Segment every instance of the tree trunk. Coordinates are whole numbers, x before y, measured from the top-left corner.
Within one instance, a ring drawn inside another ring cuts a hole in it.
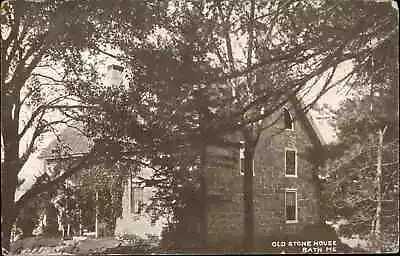
[[[4,170],[4,175],[2,175],[2,181],[4,182],[2,185],[2,224],[1,222],[2,236],[1,240],[2,242],[2,248],[9,250],[10,246],[11,234],[11,230],[16,220],[17,215],[14,201],[16,186],[16,177],[9,177],[14,175],[8,171],[9,169],[4,168],[5,170],[2,169],[2,173]]]
[[[18,147],[13,146],[7,147],[6,143],[5,149],[5,153],[4,162],[1,169],[1,187],[2,221],[1,225],[2,231],[2,248],[9,250],[10,246],[11,232],[12,227],[16,220],[17,214],[17,210],[14,202],[18,179],[17,175],[19,168]]]
[[[252,140],[250,131],[246,130],[244,133],[245,140],[244,163],[244,181],[243,185],[244,203],[244,228],[243,247],[246,252],[250,252],[253,250],[254,242],[254,209],[253,202],[253,158],[254,152]]]
[[[2,99],[1,121],[2,125],[1,129],[4,149],[4,160],[1,164],[1,194],[2,236],[1,240],[2,242],[2,248],[9,250],[10,246],[11,232],[12,227],[16,220],[19,209],[16,209],[15,198],[15,194],[18,182],[18,174],[22,166],[19,156],[19,144],[20,140],[18,135],[19,127],[19,119],[18,104],[20,100],[19,93],[11,96],[3,93],[2,90],[1,101]]]
[[[96,191],[96,196],[95,203],[96,201],[95,212],[95,237],[98,238],[99,236],[99,222],[98,218],[99,214],[99,205],[98,207],[99,201],[99,195],[97,189]]]
[[[1,244],[2,242],[2,248],[6,249],[8,252],[10,248],[11,238],[11,231],[16,219],[16,215],[12,209],[11,207],[7,212],[2,214],[2,221],[1,225],[2,233]]]
[[[201,140],[199,144],[200,148],[200,189],[201,207],[202,211],[199,216],[200,226],[200,242],[202,249],[207,248],[208,222],[207,224],[208,216],[208,210],[207,187],[206,177],[207,163],[207,126],[210,122],[208,112],[208,105],[206,99],[205,92],[205,88],[200,87],[196,94],[196,98],[200,117],[199,126],[199,131]]]
[[[378,148],[377,157],[377,175],[376,179],[377,185],[377,204],[376,213],[375,234],[375,241],[377,246],[378,252],[382,251],[381,245],[382,241],[381,235],[382,231],[381,223],[382,201],[382,158],[383,138],[384,134],[387,128],[386,125],[383,130],[379,130],[378,134],[379,134]]]
[[[203,212],[200,214],[201,244],[202,248],[206,248],[207,244],[207,232],[208,234],[207,227],[207,218],[208,212],[207,205],[208,207],[207,200],[207,187],[205,175],[206,169],[206,144],[204,143],[201,150],[201,182],[201,188],[202,208]]]
[[[244,194],[244,230],[243,247],[246,252],[252,252],[254,244],[253,238],[254,234],[254,220],[253,197],[253,161],[254,149],[253,128],[252,126],[245,128],[243,133],[245,144],[245,149],[244,153],[245,163],[243,190]],[[250,12],[248,18],[249,18],[247,30],[248,34],[247,64],[247,68],[251,68],[254,46],[254,32],[255,10],[255,0],[250,0]],[[254,77],[250,72],[247,76],[247,91],[250,103],[254,99],[251,91],[252,83]]]

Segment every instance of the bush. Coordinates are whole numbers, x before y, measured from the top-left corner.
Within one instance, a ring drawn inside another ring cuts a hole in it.
[[[325,240],[336,241],[337,244],[336,249],[339,252],[350,252],[353,250],[349,246],[341,242],[341,241],[338,235],[333,227],[326,224],[322,224],[318,223],[316,224],[311,224],[306,226],[301,230],[299,234],[303,239],[304,240]]]
[[[160,242],[158,236],[150,235],[148,233],[146,238],[143,238],[134,234],[123,234],[119,236],[118,235],[117,239],[122,241],[124,243],[123,244],[115,248],[111,248],[106,250],[104,253],[116,253],[120,254],[133,253],[137,254],[138,253],[148,253],[153,252],[159,249],[159,246]]]
[[[200,249],[200,244],[201,240],[199,234],[192,232],[188,232],[184,225],[175,225],[171,225],[163,228],[161,236],[161,246],[162,250],[167,251],[175,251],[179,252],[188,250],[190,251],[193,249]]]
[[[301,237],[305,240],[333,240],[340,241],[336,232],[334,228],[326,224],[322,224],[318,223],[316,224],[311,224],[307,225],[299,232],[299,236]]]
[[[12,243],[10,247],[10,252],[13,253],[19,253],[24,250],[27,249],[35,249],[43,247],[54,247],[58,246],[61,242],[62,240],[59,238],[55,238],[40,236],[34,236],[30,237],[22,238]]]

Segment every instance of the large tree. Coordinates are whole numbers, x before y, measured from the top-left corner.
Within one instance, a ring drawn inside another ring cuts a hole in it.
[[[133,1],[65,1],[47,0],[39,1],[18,0],[2,2],[1,9],[1,125],[2,159],[1,168],[2,212],[2,247],[9,249],[10,230],[20,209],[40,193],[49,189],[83,167],[97,150],[93,149],[90,153],[72,166],[67,171],[46,183],[34,185],[14,203],[18,180],[18,174],[28,159],[35,151],[42,137],[62,124],[75,126],[74,115],[88,106],[87,102],[83,102],[72,95],[74,87],[83,90],[89,86],[99,84],[97,69],[91,62],[84,61],[83,54],[96,55],[106,44],[123,35],[127,38],[126,30],[133,37],[142,37],[151,26],[151,22],[161,10],[149,3]],[[125,24],[128,19],[131,23],[129,27]]]
[[[382,103],[388,100],[391,96],[382,97],[375,96],[374,105],[369,98],[348,100],[340,109],[336,117],[337,126],[340,133],[340,144],[332,147],[333,160],[328,161],[324,178],[324,197],[328,220],[340,221],[339,232],[346,237],[358,236],[363,239],[377,242],[370,247],[381,248],[390,248],[397,243],[398,231],[397,227],[399,194],[398,187],[399,146],[398,129],[398,114],[393,113],[395,105],[388,109],[379,108],[376,103]]]
[[[364,68],[371,53],[397,31],[393,12],[387,5],[367,2],[348,2],[318,1],[307,3],[300,1],[288,3],[284,1],[229,1],[174,1],[150,3],[122,0],[117,2],[103,1],[11,1],[2,17],[2,26],[9,32],[2,34],[2,65],[2,115],[2,140],[4,147],[4,162],[2,166],[2,207],[10,207],[9,214],[3,216],[3,237],[8,241],[9,228],[15,218],[14,196],[18,172],[26,159],[18,154],[23,134],[31,128],[36,129],[26,157],[30,154],[38,136],[56,121],[42,122],[48,109],[58,108],[69,118],[85,122],[87,134],[103,144],[92,151],[108,154],[107,158],[147,163],[158,165],[161,158],[168,162],[174,154],[181,155],[180,148],[193,147],[200,157],[198,167],[201,187],[204,195],[206,190],[202,174],[207,162],[205,149],[210,141],[217,141],[224,134],[244,129],[249,136],[246,151],[246,170],[251,170],[252,147],[257,136],[253,123],[268,116],[298,92],[307,87],[307,82],[328,75],[320,95],[331,86],[329,82],[339,64],[347,60],[354,60],[353,75]],[[36,105],[25,127],[20,127],[19,114],[24,101],[20,99],[21,90],[33,81],[32,93],[26,94],[37,101],[40,94],[35,93],[43,80],[36,79],[33,70],[44,62],[61,64],[64,74],[59,77],[44,77],[52,82],[67,82],[68,95],[76,95],[71,102],[78,102],[79,106],[64,105],[64,96]],[[91,85],[98,81],[95,68],[83,65],[81,51],[88,48],[91,55],[100,52],[123,62],[128,68],[129,87],[102,88]],[[250,249],[252,245],[251,175],[246,174],[246,203],[249,215],[246,215],[246,246]],[[16,203],[17,208],[49,187],[36,185]],[[49,184],[58,183],[82,166],[77,165]],[[113,55],[104,50],[112,45],[121,52]],[[202,229],[205,236],[206,226],[204,214]],[[245,54],[235,55],[241,48]],[[263,106],[264,114],[258,114]],[[206,200],[203,198],[204,213]]]
[[[162,157],[168,166],[176,154],[180,154],[183,148],[192,147],[200,159],[197,165],[199,181],[203,196],[203,210],[202,225],[203,241],[206,233],[206,188],[202,179],[207,160],[205,150],[208,145],[223,140],[223,135],[239,131],[243,132],[246,142],[245,158],[246,170],[251,170],[253,153],[260,131],[265,128],[259,126],[257,121],[266,117],[281,107],[291,97],[302,95],[319,82],[323,84],[307,108],[329,89],[339,84],[366,77],[371,57],[397,37],[396,14],[389,4],[368,2],[345,2],[321,1],[309,2],[297,1],[288,3],[283,1],[264,2],[260,1],[214,1],[206,2],[184,1],[170,1],[167,14],[159,24],[152,40],[142,41],[126,39],[118,45],[123,53],[115,57],[127,63],[131,72],[130,89],[120,95],[117,90],[109,90],[106,98],[114,97],[107,104],[113,111],[108,114],[88,116],[108,121],[105,126],[97,126],[97,130],[108,133],[113,140],[112,134],[121,134],[114,138],[118,145],[129,146],[127,138],[139,133],[141,139],[134,143],[150,142],[154,147],[131,150],[123,149],[125,157],[127,153],[154,159],[157,164]],[[250,250],[252,246],[252,172],[245,172],[245,198],[246,212],[245,217],[246,237],[245,246]],[[340,81],[332,82],[339,65],[347,61],[352,68]],[[180,169],[169,169],[170,175]],[[137,123],[137,116],[145,120]],[[175,194],[175,190],[170,190],[170,194]],[[178,204],[179,200],[170,200]],[[143,46],[131,47],[139,44]]]
[[[333,111],[333,124],[336,128],[339,142],[330,146],[330,158],[325,167],[324,180],[324,202],[327,220],[339,221],[339,233],[347,237],[357,236],[370,242],[371,250],[387,250],[391,251],[398,250],[399,174],[398,170],[399,164],[399,100],[398,39],[394,36],[389,38],[367,59],[369,64],[360,77],[362,87],[356,85],[357,90],[353,90],[352,97],[343,102],[337,110]]]

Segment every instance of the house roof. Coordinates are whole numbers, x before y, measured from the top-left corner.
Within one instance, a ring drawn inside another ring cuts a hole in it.
[[[53,158],[70,157],[85,154],[89,152],[93,144],[82,132],[75,128],[68,127],[64,129],[58,137],[49,143],[49,145],[41,151],[38,157],[44,159]],[[320,148],[327,143],[321,133],[318,126],[314,121],[310,113],[305,111],[305,105],[296,97],[291,97],[290,100],[298,116],[300,121],[305,127],[314,145],[318,148]]]
[[[318,144],[315,146],[321,146],[327,144],[319,129],[310,113],[310,111],[307,112],[305,111],[306,107],[304,103],[296,97],[291,97],[290,100],[294,106],[294,108],[297,114],[304,125],[312,139],[315,144]]]
[[[313,151],[318,161],[322,161],[325,157],[325,150],[323,146],[327,144],[327,142],[324,138],[320,132],[319,126],[315,123],[309,111],[306,112],[306,108],[304,103],[296,97],[291,97],[290,100],[293,105],[300,122],[303,124],[306,131],[310,137],[312,143],[313,143],[315,150]]]
[[[91,147],[94,144],[81,132],[75,128],[68,127],[64,129],[58,137],[51,142],[50,142],[48,146],[42,150],[38,157],[39,158],[52,158],[69,157],[84,154],[89,152]]]

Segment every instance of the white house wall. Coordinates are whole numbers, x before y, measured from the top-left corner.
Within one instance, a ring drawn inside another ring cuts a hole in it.
[[[124,190],[122,200],[122,217],[117,219],[115,231],[115,236],[120,236],[126,234],[132,235],[136,235],[141,237],[146,238],[146,234],[148,234],[160,236],[162,230],[163,224],[162,219],[154,224],[151,224],[151,218],[149,214],[145,212],[145,208],[140,214],[132,213],[131,210],[131,190],[132,186],[129,180],[124,184]],[[150,200],[153,194],[153,187],[143,187],[143,199],[144,207],[148,206],[150,204]],[[143,170],[139,176],[149,178],[149,170]],[[139,180],[136,178],[131,179],[134,181]]]

